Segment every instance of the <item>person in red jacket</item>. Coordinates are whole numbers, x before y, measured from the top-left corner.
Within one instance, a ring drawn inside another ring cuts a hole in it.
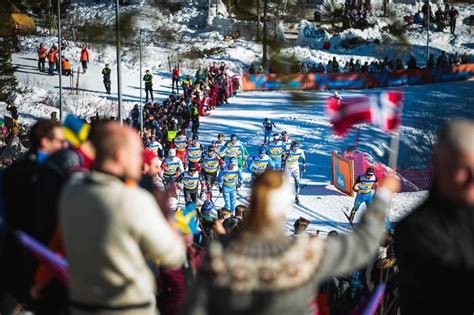
[[[86,46],[84,45],[82,48],[81,52],[80,59],[82,65],[83,71],[83,73],[86,73],[87,67],[89,60],[89,53]]]
[[[47,51],[43,43],[40,43],[40,46],[37,51],[38,55],[38,70],[41,72],[45,72],[45,63],[47,55]]]
[[[176,85],[177,93],[179,93],[179,81],[180,71],[180,67],[179,62],[174,68],[172,72],[172,93],[174,90],[175,83]]]
[[[48,74],[51,76],[55,75],[54,74],[54,70],[57,59],[57,50],[54,46],[50,48],[50,49],[47,56],[49,65],[49,69]]]

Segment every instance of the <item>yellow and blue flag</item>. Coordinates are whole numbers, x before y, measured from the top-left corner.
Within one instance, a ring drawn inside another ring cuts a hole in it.
[[[65,137],[72,145],[77,147],[81,144],[87,140],[90,129],[90,125],[82,119],[72,114],[68,113],[63,123],[63,130]]]
[[[175,213],[175,227],[183,234],[192,234],[196,235],[200,233],[199,222],[197,216],[196,206],[193,202],[189,202],[184,209]]]

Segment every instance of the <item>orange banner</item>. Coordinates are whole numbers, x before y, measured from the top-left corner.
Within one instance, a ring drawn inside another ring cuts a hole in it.
[[[332,168],[332,184],[339,190],[347,195],[352,196],[353,192],[352,188],[354,183],[354,168],[353,161],[345,158],[337,154],[337,152],[333,151],[331,160]]]

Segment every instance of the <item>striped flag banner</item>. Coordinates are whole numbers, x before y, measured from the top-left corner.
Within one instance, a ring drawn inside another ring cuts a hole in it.
[[[383,91],[375,94],[360,96],[344,100],[340,97],[330,97],[326,102],[326,112],[328,115],[334,131],[336,135],[345,135],[355,124],[362,123],[366,123],[371,124],[381,129],[387,133],[397,130],[401,123],[401,118],[404,95],[402,91]]]

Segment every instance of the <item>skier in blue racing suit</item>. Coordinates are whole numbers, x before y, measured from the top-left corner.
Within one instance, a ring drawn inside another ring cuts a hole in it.
[[[361,175],[357,178],[353,187],[353,190],[357,192],[357,195],[355,199],[354,206],[349,217],[349,221],[353,222],[355,214],[361,205],[365,203],[367,208],[372,201],[374,193],[374,187],[377,182],[377,179],[372,168],[368,168],[365,173],[366,174]]]

